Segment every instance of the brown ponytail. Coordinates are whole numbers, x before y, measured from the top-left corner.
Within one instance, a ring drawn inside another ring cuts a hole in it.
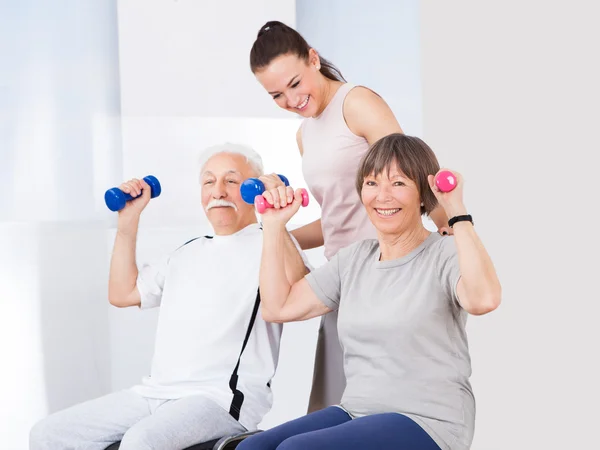
[[[281,22],[275,21],[269,21],[260,29],[250,52],[250,64],[252,72],[254,73],[267,66],[276,58],[282,55],[293,54],[308,62],[310,47],[306,41],[297,31]],[[320,60],[320,71],[322,75],[331,80],[336,81],[346,81],[337,67],[323,57],[319,56]]]

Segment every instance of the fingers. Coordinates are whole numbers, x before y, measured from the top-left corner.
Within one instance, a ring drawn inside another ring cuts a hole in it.
[[[435,176],[433,175],[428,175],[428,182],[432,191],[435,193],[435,192],[439,191],[436,186],[435,183]]]
[[[292,188],[282,185],[276,188],[263,192],[263,197],[276,209],[285,207],[286,206],[294,201],[294,192]]]
[[[119,190],[120,190],[127,194],[131,194],[131,189],[128,183],[129,182],[125,182],[118,186]]]
[[[274,206],[275,206],[275,204],[279,202],[279,195],[277,189],[273,189],[275,190],[270,190],[263,192],[263,196],[268,203]]]
[[[270,191],[277,188],[281,186],[285,186],[285,185],[282,180],[281,180],[277,174],[266,174],[268,175],[263,175],[259,177],[259,180],[262,181],[265,187],[265,191]]]
[[[295,189],[297,190],[293,192],[293,200],[290,202],[288,207],[292,216],[298,211],[302,204],[303,199],[302,194],[302,189]]]
[[[443,236],[453,235],[453,231],[452,228],[448,227],[442,227],[438,229],[438,233]]]
[[[135,198],[141,194],[144,187],[150,192],[150,188],[145,181],[134,178],[120,185],[119,189],[125,193],[130,195]]]
[[[300,188],[298,189],[296,189],[294,193],[294,203],[297,203],[302,204],[303,202],[303,195],[304,189]]]
[[[277,188],[279,200],[279,205],[275,207],[285,207],[288,203],[288,196],[286,187],[283,185],[284,186],[280,186]]]
[[[149,184],[144,180],[143,179],[139,181],[142,187],[142,195],[147,198],[151,196],[151,188]]]

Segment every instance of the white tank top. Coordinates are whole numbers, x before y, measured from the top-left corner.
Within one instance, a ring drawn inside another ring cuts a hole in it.
[[[351,132],[346,123],[343,113],[343,106],[346,95],[356,86],[346,83],[340,86],[323,112],[318,117],[305,119],[301,126],[303,154],[302,164],[303,174],[308,187],[322,209],[321,221],[324,239],[325,257],[329,260],[342,248],[360,240],[376,238],[376,231],[369,219],[355,187],[355,180],[360,161],[369,148],[367,140]]]

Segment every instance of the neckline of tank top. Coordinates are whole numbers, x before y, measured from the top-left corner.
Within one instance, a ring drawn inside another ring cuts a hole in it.
[[[322,117],[332,104],[339,94],[342,88],[346,86],[350,86],[352,87],[354,86],[346,82],[341,84],[340,85],[323,111],[317,116],[313,117],[313,119],[317,120]]]

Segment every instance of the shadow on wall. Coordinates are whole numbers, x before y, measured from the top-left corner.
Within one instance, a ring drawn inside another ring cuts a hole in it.
[[[110,342],[107,305],[107,286],[108,274],[105,255],[107,251],[105,223],[95,223],[50,225],[40,228],[38,244],[40,319],[48,414],[77,403],[108,393],[110,389]]]

